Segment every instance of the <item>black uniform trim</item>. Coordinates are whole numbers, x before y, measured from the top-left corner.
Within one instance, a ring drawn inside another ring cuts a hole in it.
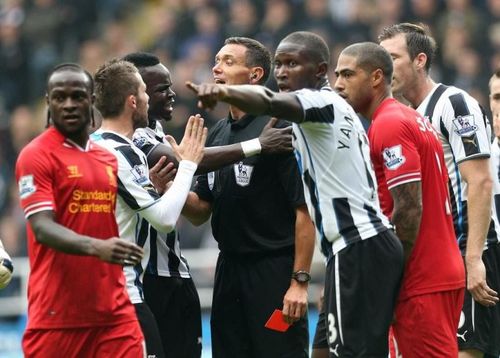
[[[311,122],[334,123],[334,108],[332,104],[326,106],[321,108],[314,107],[310,108],[305,111],[305,121]]]
[[[123,183],[118,176],[117,179],[118,184],[117,189],[119,194],[128,206],[134,210],[136,210],[140,209],[140,207],[134,196],[128,191]]]
[[[339,233],[343,236],[345,240],[347,245],[354,243],[361,240],[361,237],[354,222],[350,208],[350,206],[347,198],[333,198],[332,201],[333,207],[336,217],[338,224],[339,229]]]

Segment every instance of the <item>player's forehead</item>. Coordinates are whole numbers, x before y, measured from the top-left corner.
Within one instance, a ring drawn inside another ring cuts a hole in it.
[[[157,84],[158,83],[163,83],[172,84],[171,75],[169,71],[163,64],[159,63],[159,64],[145,68],[141,72],[143,78],[147,86],[151,83]]]
[[[67,88],[82,90],[86,91],[90,91],[89,84],[90,81],[87,75],[83,72],[71,70],[63,70],[55,72],[51,75],[48,81],[48,91],[50,92],[58,89]]]
[[[302,59],[306,56],[307,49],[305,45],[300,44],[289,41],[282,41],[278,46],[275,52],[275,56],[273,57],[277,60],[288,58],[293,59],[299,60],[297,59]]]
[[[218,59],[231,58],[237,61],[244,63],[246,59],[246,53],[247,49],[244,45],[240,44],[232,43],[231,44],[227,44],[222,47],[218,52],[215,57],[216,61]]]
[[[353,71],[357,68],[357,58],[354,56],[348,54],[342,53],[341,53],[338,58],[336,67],[335,72],[338,73],[348,70]]]
[[[491,82],[490,90],[492,94],[500,93],[500,78],[494,77]]]
[[[380,42],[380,45],[386,49],[390,54],[405,52],[407,52],[406,34],[404,33],[399,33],[394,36],[390,38],[388,38]]]

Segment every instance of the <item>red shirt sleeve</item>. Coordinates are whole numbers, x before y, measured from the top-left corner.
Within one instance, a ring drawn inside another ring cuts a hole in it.
[[[53,173],[48,154],[44,152],[34,145],[30,144],[21,151],[16,164],[16,179],[18,184],[21,208],[22,206],[26,218],[38,212],[48,210],[55,211],[53,191]]]
[[[376,136],[372,145],[374,151],[373,155],[378,156],[383,168],[384,174],[388,189],[391,189],[402,184],[421,180],[421,175],[420,156],[417,149],[417,138],[412,133],[412,122],[393,118],[382,117],[372,124],[378,127],[373,129]]]

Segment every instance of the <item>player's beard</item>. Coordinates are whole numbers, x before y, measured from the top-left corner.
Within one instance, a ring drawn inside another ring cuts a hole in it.
[[[133,112],[132,118],[134,130],[138,128],[144,128],[148,126],[148,118],[147,111],[145,111],[143,107]]]

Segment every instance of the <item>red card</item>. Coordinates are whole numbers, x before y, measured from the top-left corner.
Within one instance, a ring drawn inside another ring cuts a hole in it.
[[[267,328],[281,332],[284,332],[289,328],[290,324],[286,323],[284,320],[282,311],[276,308],[266,323],[265,326]]]

